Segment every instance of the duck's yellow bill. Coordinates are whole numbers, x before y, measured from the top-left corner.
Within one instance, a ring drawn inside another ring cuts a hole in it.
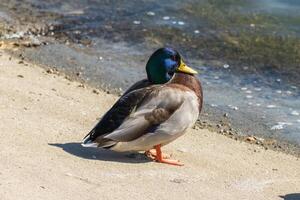
[[[184,72],[182,73],[194,74],[198,74],[198,72],[193,69],[189,67],[181,60],[181,64],[180,65],[178,69],[177,67],[177,71]]]

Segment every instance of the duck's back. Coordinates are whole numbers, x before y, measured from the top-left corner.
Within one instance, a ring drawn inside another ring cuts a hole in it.
[[[148,87],[152,85],[153,85],[148,79],[144,79],[142,80],[141,80],[135,83],[128,89],[127,89],[123,95],[123,96],[127,94],[132,91]]]

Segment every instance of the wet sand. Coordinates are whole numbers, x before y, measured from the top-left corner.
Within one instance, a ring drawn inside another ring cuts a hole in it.
[[[113,103],[118,97],[90,87],[83,87],[79,82],[71,81],[51,70],[47,70],[26,62],[11,57],[0,50],[0,113],[1,119],[0,128],[2,132],[0,140],[1,147],[0,184],[0,195],[3,200],[15,199],[130,199],[254,199],[283,199],[282,196],[299,198],[300,184],[300,162],[298,158],[286,154],[265,149],[259,146],[233,140],[205,129],[191,129],[183,136],[163,149],[166,152],[185,163],[185,167],[175,167],[149,161],[141,154],[121,154],[108,151],[92,149],[85,149],[80,146],[80,141],[101,116]]]

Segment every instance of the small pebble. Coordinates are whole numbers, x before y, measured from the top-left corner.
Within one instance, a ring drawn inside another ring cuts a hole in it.
[[[246,98],[253,98],[253,96],[251,95],[246,95]]]
[[[165,16],[164,15],[163,20],[169,20],[171,18],[169,16]]]
[[[177,24],[177,22],[176,21],[172,21],[172,24]]]
[[[291,95],[292,93],[292,92],[288,90],[287,92],[286,90],[286,94]]]
[[[181,25],[185,25],[185,22],[181,21],[178,21],[178,24]]]
[[[201,32],[198,30],[194,30],[195,35],[196,34],[199,34]]]
[[[96,94],[99,94],[99,91],[95,89],[94,88],[92,92]]]
[[[137,25],[141,24],[141,22],[136,20],[132,22]]]
[[[248,89],[246,87],[242,87],[242,88],[240,89],[244,91]]]
[[[292,125],[292,123],[290,122],[279,122],[276,124],[283,125]]]
[[[146,15],[153,16],[156,14],[154,12],[150,11],[146,13],[148,14]]]
[[[281,94],[283,92],[280,90],[276,90],[276,93]]]
[[[250,94],[253,92],[250,90],[246,90],[246,92],[244,93]]]
[[[224,68],[226,69],[230,67],[228,64],[224,64],[223,67]]]
[[[238,107],[234,106],[231,108],[234,110],[238,110]]]
[[[267,108],[276,108],[276,105],[267,105]]]
[[[261,91],[263,89],[259,88],[254,88],[255,91]]]
[[[217,105],[215,104],[211,104],[211,107],[217,107]]]
[[[271,127],[271,130],[280,130],[284,128],[283,125],[277,124],[279,125],[275,125]]]
[[[81,31],[79,30],[75,30],[74,33],[77,34],[81,34]]]
[[[23,75],[17,75],[17,77],[21,78],[25,78],[24,77]]]
[[[85,85],[83,84],[79,84],[78,87],[85,88]]]
[[[246,141],[252,142],[257,140],[256,139],[254,136],[249,136],[246,138]]]
[[[292,89],[297,89],[297,86],[291,86]]]
[[[54,70],[52,69],[48,69],[45,71],[49,74],[53,74],[54,72]]]
[[[292,110],[291,115],[298,116],[299,116],[299,112],[295,111],[293,111]]]
[[[281,79],[276,79],[277,82],[281,82]]]

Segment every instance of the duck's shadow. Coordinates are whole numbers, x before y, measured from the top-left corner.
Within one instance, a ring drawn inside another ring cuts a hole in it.
[[[109,150],[96,148],[92,148],[82,147],[80,143],[72,142],[74,143],[49,143],[48,145],[57,147],[72,155],[85,159],[95,160],[110,161],[126,163],[144,163],[152,161],[143,154],[141,153],[122,153],[116,152]]]
[[[292,194],[287,194],[283,196],[278,196],[284,199],[285,200],[300,200],[300,193],[290,193]]]

